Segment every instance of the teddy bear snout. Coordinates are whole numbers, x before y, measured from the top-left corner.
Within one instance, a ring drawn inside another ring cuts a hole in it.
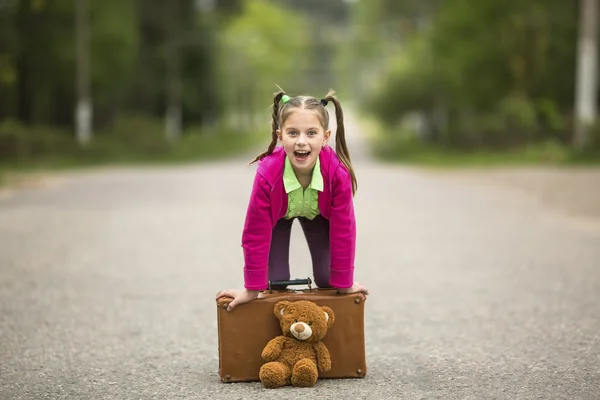
[[[299,323],[294,323],[290,328],[290,333],[296,338],[300,340],[306,340],[310,338],[313,334],[312,330],[306,323],[302,322],[297,322]]]

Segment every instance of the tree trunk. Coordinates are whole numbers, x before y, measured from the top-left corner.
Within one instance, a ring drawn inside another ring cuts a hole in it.
[[[598,0],[580,0],[580,20],[578,54],[578,59],[576,95],[576,119],[575,126],[574,145],[576,149],[580,150],[584,148],[588,145],[590,128],[595,122],[596,115],[597,71],[597,22]]]
[[[77,140],[82,146],[86,146],[92,138],[92,102],[90,92],[89,34],[89,5],[88,0],[76,0],[76,14],[76,55],[77,95],[76,113],[75,118]]]

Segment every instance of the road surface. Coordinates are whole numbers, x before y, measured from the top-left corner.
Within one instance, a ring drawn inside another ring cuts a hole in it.
[[[431,171],[375,163],[361,145],[356,125],[348,127],[359,183],[355,204],[359,226],[355,277],[372,291],[366,305],[366,341],[368,373],[365,379],[320,381],[315,388],[266,391],[258,383],[224,384],[219,381],[215,295],[219,289],[242,286],[241,229],[255,166],[247,167],[247,158],[178,167],[116,168],[61,174],[33,186],[0,195],[0,399],[272,399],[309,397],[371,399],[600,399],[600,225],[597,220],[570,215],[519,192],[483,179],[470,180]],[[310,276],[310,258],[300,230],[295,223],[291,253],[294,278]]]

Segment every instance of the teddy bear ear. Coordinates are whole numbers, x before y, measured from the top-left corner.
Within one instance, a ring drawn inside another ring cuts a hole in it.
[[[289,301],[281,301],[277,303],[276,304],[274,308],[274,313],[277,318],[279,318],[284,314],[285,310],[290,303]]]
[[[333,324],[335,320],[335,315],[333,311],[330,307],[326,306],[322,306],[321,308],[323,311],[324,312],[327,324],[327,327],[330,328]]]

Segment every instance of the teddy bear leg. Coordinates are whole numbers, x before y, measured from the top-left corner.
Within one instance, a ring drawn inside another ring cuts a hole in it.
[[[290,383],[291,372],[288,366],[280,362],[275,361],[273,362],[269,362],[261,366],[259,373],[260,380],[265,388],[276,388],[291,384]]]
[[[293,386],[298,386],[307,387],[314,386],[317,380],[318,376],[318,371],[315,363],[311,359],[305,358],[298,361],[294,366],[292,372],[291,382]]]

